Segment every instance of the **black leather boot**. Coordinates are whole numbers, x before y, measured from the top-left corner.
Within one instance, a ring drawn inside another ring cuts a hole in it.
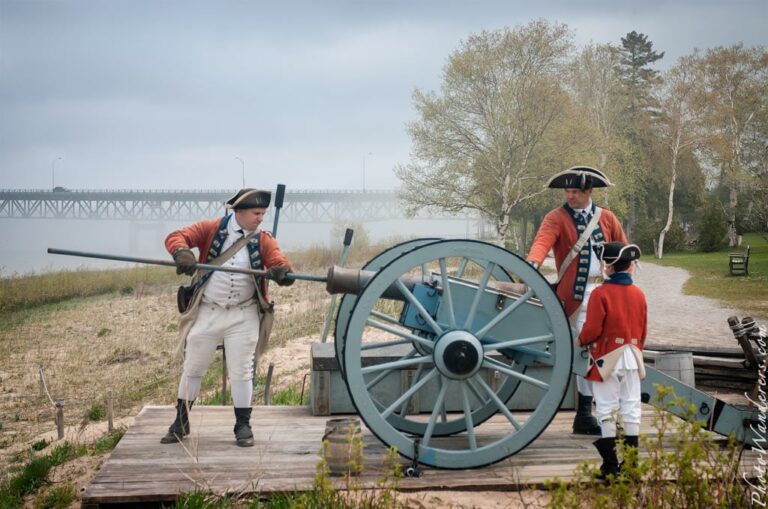
[[[616,437],[609,437],[607,438],[602,438],[593,442],[603,460],[603,462],[600,468],[601,472],[597,477],[599,479],[606,480],[609,475],[617,476],[619,471],[619,464],[615,449]]]
[[[578,393],[578,399],[576,413],[573,423],[573,433],[576,434],[597,435],[601,435],[601,429],[597,420],[592,414],[592,396],[586,396]]]
[[[250,425],[250,420],[252,408],[234,408],[234,411],[236,419],[236,423],[234,427],[234,432],[236,440],[238,446],[243,447],[250,447],[254,445],[254,441],[252,431]]]
[[[624,439],[625,446],[629,446],[633,447],[637,449],[639,446],[639,436],[635,435],[633,436],[625,436]]]
[[[189,417],[189,412],[194,402],[180,399],[177,399],[176,411],[176,415],[175,419],[169,428],[167,434],[161,438],[161,443],[166,444],[175,443],[180,441],[190,432]]]
[[[639,447],[639,436],[624,436],[624,461],[621,462],[619,466],[619,470],[623,469],[625,465],[630,466],[635,466],[635,462],[627,463],[627,457],[626,448],[631,447],[635,448],[636,452]],[[637,451],[635,454],[635,458],[637,458]]]

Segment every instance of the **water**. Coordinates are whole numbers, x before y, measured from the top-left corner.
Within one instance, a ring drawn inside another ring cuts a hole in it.
[[[0,219],[0,231],[6,240],[0,254],[0,278],[16,274],[22,275],[78,268],[107,268],[125,266],[126,263],[103,260],[48,254],[46,249],[53,248],[149,258],[171,259],[163,245],[167,233],[186,225],[188,221],[168,222],[87,220],[23,219]],[[398,237],[459,237],[476,238],[477,223],[475,219],[448,221],[424,220],[402,220],[365,223],[363,227],[372,242]],[[341,246],[344,225],[283,223],[278,228],[278,239],[283,250],[297,250],[313,245]],[[268,218],[267,224],[273,224]]]

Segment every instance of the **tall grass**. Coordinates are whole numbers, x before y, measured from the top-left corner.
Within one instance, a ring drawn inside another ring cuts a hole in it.
[[[0,313],[4,313],[44,304],[59,302],[70,298],[94,296],[113,292],[132,293],[146,286],[158,284],[169,284],[174,282],[183,281],[171,268],[151,267],[142,267],[114,270],[66,270],[59,272],[39,275],[15,276],[0,279]]]

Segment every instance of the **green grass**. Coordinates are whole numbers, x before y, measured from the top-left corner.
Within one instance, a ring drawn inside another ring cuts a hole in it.
[[[673,253],[664,256],[660,261],[647,256],[644,261],[666,266],[680,267],[690,272],[692,277],[685,284],[683,290],[686,294],[696,295],[721,300],[728,304],[752,314],[755,318],[768,319],[768,234],[753,234],[744,235],[742,248],[724,248],[717,252],[708,253],[696,252]],[[750,245],[749,276],[734,276],[729,274],[729,262],[728,253],[742,251]]]
[[[28,461],[18,472],[0,485],[0,507],[5,508],[22,507],[22,497],[37,493],[42,487],[50,484],[50,473],[53,468],[67,463],[87,454],[102,454],[112,450],[126,432],[126,427],[120,427],[103,436],[90,446],[83,444],[74,444],[66,441],[54,448],[50,453],[39,456],[35,454],[42,442],[37,443],[31,448]],[[77,498],[73,487],[67,486],[59,486],[48,492],[42,499],[37,501],[36,507],[66,507]]]
[[[286,387],[273,395],[271,400],[273,405],[299,406],[308,404],[309,400],[309,396],[308,391],[305,390],[302,398],[300,383]]]

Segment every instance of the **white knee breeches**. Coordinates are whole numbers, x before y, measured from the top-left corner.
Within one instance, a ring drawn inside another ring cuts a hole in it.
[[[226,362],[230,380],[253,380],[253,357],[259,335],[259,318],[257,306],[223,308],[209,303],[201,303],[198,316],[187,337],[183,371],[183,375],[191,378],[202,377],[208,369],[217,346],[223,341],[226,354]]]

